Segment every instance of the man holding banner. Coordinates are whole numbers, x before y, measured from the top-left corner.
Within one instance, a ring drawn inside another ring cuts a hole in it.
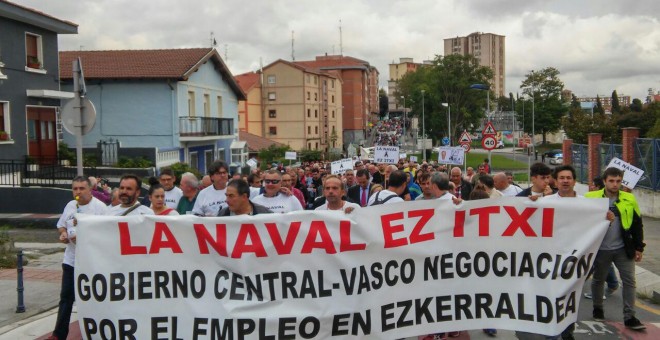
[[[643,238],[643,225],[640,210],[633,194],[620,190],[624,174],[620,169],[610,167],[605,170],[603,177],[605,188],[585,194],[588,198],[609,198],[609,210],[616,216],[612,220],[594,261],[594,273],[591,286],[593,299],[593,318],[597,321],[605,321],[603,306],[604,284],[607,274],[612,263],[616,266],[619,271],[622,281],[623,309],[625,326],[630,329],[640,331],[646,328],[635,316],[634,310],[636,293],[635,286],[635,262],[641,262],[645,245]]]

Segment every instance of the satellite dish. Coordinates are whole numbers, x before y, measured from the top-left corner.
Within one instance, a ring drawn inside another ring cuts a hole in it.
[[[75,98],[68,101],[62,108],[62,125],[67,131],[75,136],[80,135],[86,135],[94,127],[96,119],[96,112],[93,103],[87,98]],[[79,103],[82,103],[82,116],[81,113]],[[82,117],[82,123],[81,120],[81,115]]]

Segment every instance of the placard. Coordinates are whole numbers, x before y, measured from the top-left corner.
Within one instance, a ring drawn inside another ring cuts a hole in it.
[[[331,162],[331,173],[334,174],[342,174],[348,170],[350,170],[354,169],[354,162],[352,158],[345,158],[347,159],[343,159]]]
[[[643,175],[644,171],[636,167],[631,164],[620,159],[615,157],[610,162],[606,168],[612,167],[617,168],[625,172],[623,178],[622,185],[630,189],[634,189],[634,188]]]
[[[396,164],[400,158],[399,157],[399,147],[395,146],[375,146],[374,153],[374,162],[377,163]]]
[[[296,152],[292,152],[288,151],[290,152],[285,152],[285,159],[288,160],[296,160],[297,158],[297,154]]]
[[[450,164],[459,165],[463,165],[465,158],[465,148],[458,146],[460,147],[441,146],[438,150],[438,163]]]

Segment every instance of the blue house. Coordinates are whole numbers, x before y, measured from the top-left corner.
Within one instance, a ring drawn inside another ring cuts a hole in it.
[[[0,159],[9,160],[22,160],[26,155],[44,162],[54,162],[57,153],[58,142],[61,129],[58,123],[58,114],[61,99],[73,98],[73,94],[60,91],[58,80],[58,34],[77,34],[77,25],[48,15],[38,11],[6,1],[0,0]]]
[[[96,111],[96,124],[83,138],[84,149],[97,148],[103,152],[102,159],[107,160],[108,151],[100,146],[119,143],[119,156],[142,156],[153,161],[158,168],[178,162],[185,162],[203,172],[212,161],[219,159],[229,163],[244,164],[247,159],[247,146],[237,141],[238,100],[245,100],[245,96],[216,50],[212,48],[193,48],[187,49],[88,51],[74,51],[60,52],[60,78],[63,89],[73,90],[72,62],[79,57],[83,68],[87,92],[86,97],[94,104]],[[64,132],[64,141],[69,145],[75,145],[75,136]]]

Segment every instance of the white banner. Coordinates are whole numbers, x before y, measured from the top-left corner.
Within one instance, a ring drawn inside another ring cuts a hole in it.
[[[609,223],[605,220],[607,199],[572,199],[531,201],[523,198],[504,198],[493,200],[467,201],[457,206],[446,200],[408,202],[358,209],[348,215],[329,211],[313,211],[233,217],[159,216],[78,216],[78,237],[75,281],[81,333],[95,339],[129,336],[139,339],[160,338],[202,339],[217,338],[327,338],[391,339],[440,332],[489,328],[517,330],[556,335],[577,319],[582,287]]]
[[[342,174],[348,170],[350,170],[354,169],[354,163],[352,159],[350,158],[346,158],[348,159],[343,159],[331,162],[331,173],[334,174]]]
[[[291,151],[289,152],[285,152],[285,159],[288,160],[296,160],[297,158],[297,153],[295,151]]]
[[[377,163],[396,164],[399,160],[399,147],[395,146],[375,146],[374,157],[374,162]]]
[[[610,162],[606,168],[614,167],[624,171],[624,175],[622,181],[622,185],[630,189],[634,189],[634,188],[643,175],[645,171],[636,167],[631,164],[620,159],[615,157]]]
[[[461,147],[440,147],[438,154],[438,162],[444,164],[463,165],[465,157],[465,150]]]
[[[410,156],[410,161],[417,162],[417,156]]]

